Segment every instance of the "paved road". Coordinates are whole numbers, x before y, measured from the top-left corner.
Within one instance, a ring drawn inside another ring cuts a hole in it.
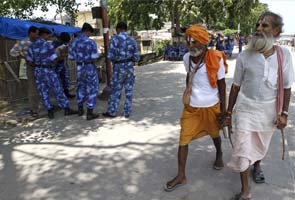
[[[157,63],[139,67],[135,70],[137,74],[134,98],[134,111],[130,119],[119,117],[112,119],[100,119],[89,121],[77,116],[65,117],[61,111],[57,113],[54,121],[44,118],[6,130],[0,130],[0,200],[57,200],[61,199],[72,200],[197,200],[227,200],[240,189],[239,176],[228,168],[218,171],[212,169],[215,154],[213,145],[209,136],[193,142],[190,146],[187,167],[188,182],[186,186],[169,193],[163,191],[163,184],[177,173],[177,146],[179,134],[179,119],[182,109],[181,98],[184,87],[185,73],[181,62],[162,61]],[[255,200],[295,200],[295,137],[294,130],[295,102],[293,97],[290,114],[290,126],[286,129],[287,145],[286,160],[281,162],[281,143],[279,134],[274,135],[269,151],[263,164],[266,176],[266,184],[258,185],[251,181],[251,186]],[[224,160],[228,162],[231,150],[229,142],[223,138]],[[228,89],[231,83],[235,60],[231,59],[227,77]],[[98,101],[97,112],[105,112],[106,102]]]

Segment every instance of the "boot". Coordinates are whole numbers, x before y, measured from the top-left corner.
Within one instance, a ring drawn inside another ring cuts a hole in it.
[[[99,114],[93,114],[93,109],[89,109],[88,107],[87,111],[87,115],[86,119],[89,120],[95,119],[99,117]]]
[[[72,109],[68,107],[64,109],[64,114],[65,116],[77,114],[79,112],[76,110],[72,110]]]
[[[112,115],[107,112],[101,114],[104,115],[102,116],[109,118],[115,118],[117,116],[113,115]]]
[[[53,119],[54,117],[54,112],[53,108],[52,108],[48,110],[48,117],[49,119]]]
[[[70,94],[68,89],[64,89],[64,92],[67,98],[74,98],[75,96],[76,95]]]
[[[83,105],[78,105],[78,116],[82,116],[84,113]]]

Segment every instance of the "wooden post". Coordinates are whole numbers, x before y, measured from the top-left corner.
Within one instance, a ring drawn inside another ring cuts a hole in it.
[[[109,41],[109,29],[108,24],[107,9],[106,0],[102,0],[100,1],[102,16],[103,33],[104,43],[105,62],[106,66],[106,86],[103,90],[99,97],[103,100],[108,100],[109,95],[110,91],[110,85],[112,70],[112,66],[110,61],[107,57]]]

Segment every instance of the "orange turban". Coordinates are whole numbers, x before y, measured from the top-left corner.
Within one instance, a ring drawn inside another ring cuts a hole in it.
[[[187,29],[185,33],[185,37],[188,38],[190,36],[195,40],[199,42],[204,45],[207,45],[209,41],[209,35],[206,29],[201,26],[202,25],[196,24]]]

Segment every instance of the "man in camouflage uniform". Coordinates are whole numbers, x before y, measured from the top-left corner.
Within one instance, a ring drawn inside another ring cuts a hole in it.
[[[68,58],[76,61],[77,65],[77,95],[78,111],[78,115],[82,116],[84,113],[83,105],[86,100],[87,108],[87,120],[91,120],[99,117],[99,115],[92,112],[95,107],[98,93],[99,83],[97,71],[97,67],[95,62],[99,57],[96,42],[88,37],[93,34],[94,30],[92,26],[88,23],[84,23],[82,27],[82,33],[77,37],[73,40],[69,47],[69,54]]]
[[[62,86],[64,90],[65,95],[69,98],[73,98],[76,96],[69,93],[70,83],[70,77],[68,67],[66,63],[66,60],[68,52],[68,45],[71,39],[70,34],[66,32],[62,32],[55,41],[52,42],[53,45],[55,49],[55,51],[57,55],[65,59],[63,59],[57,62],[55,66],[55,70],[57,74]]]
[[[70,115],[75,114],[78,112],[69,108],[69,102],[63,91],[63,90],[53,67],[55,63],[59,58],[54,51],[53,45],[47,41],[50,36],[51,32],[46,28],[40,28],[39,31],[40,38],[38,38],[28,50],[27,60],[29,64],[35,67],[35,71],[34,71],[37,88],[40,94],[43,101],[44,105],[48,111],[48,116],[50,119],[54,118],[53,106],[50,101],[49,94],[49,90],[53,90],[52,91],[60,107],[65,109],[64,115]]]
[[[137,44],[135,40],[127,34],[127,25],[123,22],[119,22],[116,27],[117,35],[113,37],[110,43],[110,46],[107,57],[113,62],[113,70],[112,79],[110,85],[110,97],[108,103],[108,108],[106,113],[103,113],[103,116],[108,117],[115,117],[117,113],[117,109],[120,101],[121,92],[124,85],[126,95],[124,109],[123,113],[126,118],[129,117],[132,110],[132,105],[133,87],[135,82],[134,69],[134,62],[139,60],[139,56],[138,51]]]

